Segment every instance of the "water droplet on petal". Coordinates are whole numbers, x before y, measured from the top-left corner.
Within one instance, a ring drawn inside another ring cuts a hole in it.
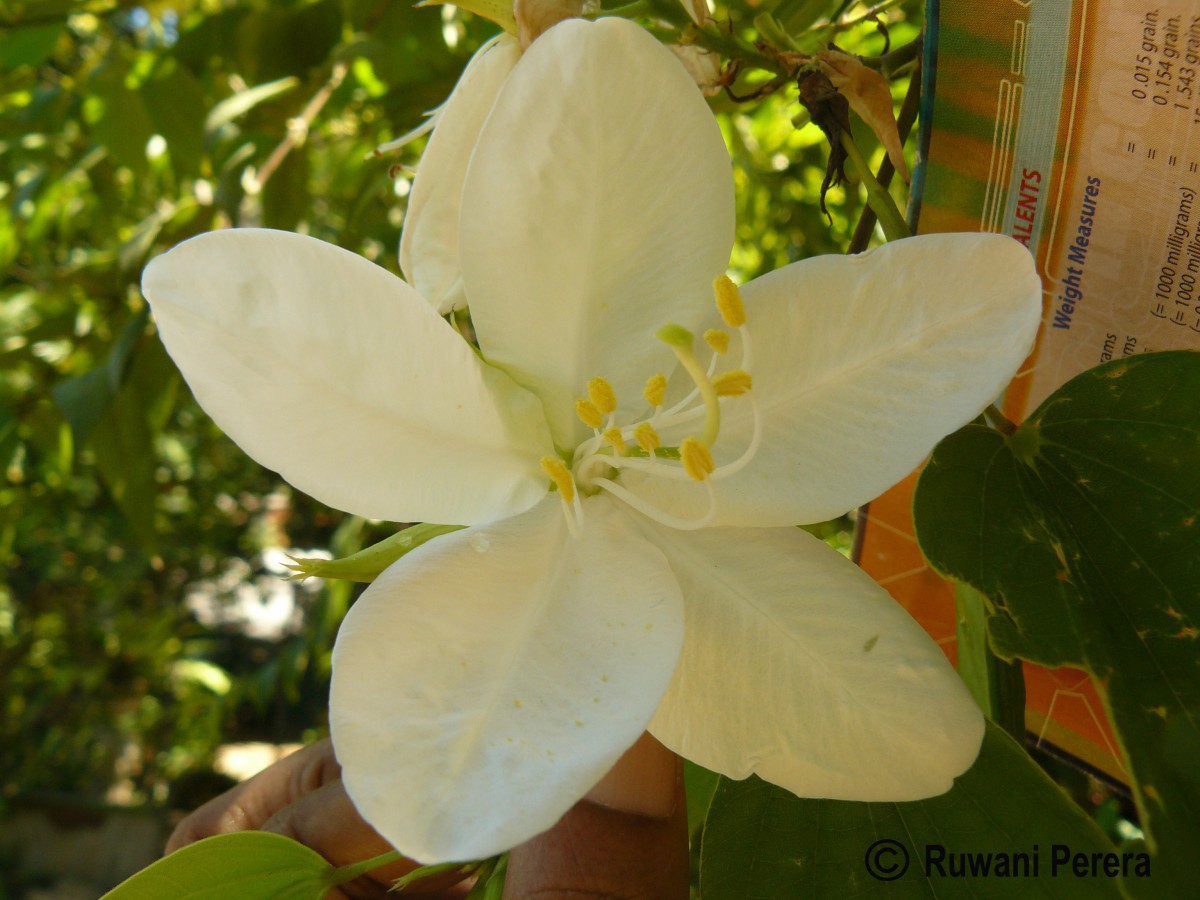
[[[468,542],[469,546],[477,552],[482,553],[487,552],[490,546],[490,539],[485,533],[476,533],[469,537]]]

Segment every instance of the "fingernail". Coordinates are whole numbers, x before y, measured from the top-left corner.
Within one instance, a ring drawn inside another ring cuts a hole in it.
[[[681,759],[647,733],[642,736],[618,761],[611,771],[595,785],[585,798],[590,802],[621,812],[654,818],[666,818],[674,812],[682,770]]]

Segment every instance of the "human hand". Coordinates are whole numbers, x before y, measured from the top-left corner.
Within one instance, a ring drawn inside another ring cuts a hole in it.
[[[542,900],[618,897],[633,900],[668,900],[688,896],[688,860],[686,810],[680,759],[646,734],[618,762],[614,769],[549,831],[514,849],[509,856],[504,897],[508,900],[535,897]],[[346,794],[331,743],[326,739],[294,753],[197,809],[180,822],[166,845],[168,853],[204,837],[241,830],[262,830],[282,834],[309,846],[338,867],[385,853],[392,848],[360,817]],[[385,896],[389,883],[418,867],[413,861],[400,859],[330,893],[337,900],[361,900]],[[447,899],[464,896],[467,888],[454,877],[422,881],[405,895]]]

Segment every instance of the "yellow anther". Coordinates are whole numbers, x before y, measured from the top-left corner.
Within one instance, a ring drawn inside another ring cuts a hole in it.
[[[712,350],[719,354],[724,354],[728,349],[730,341],[730,337],[729,333],[719,329],[709,329],[704,332],[703,337],[705,341]]]
[[[634,429],[633,436],[642,450],[651,455],[661,444],[661,438],[653,427],[647,422],[643,422]]]
[[[575,485],[570,472],[566,465],[561,459],[551,456],[547,456],[540,459],[540,465],[545,474],[553,481],[565,502],[569,503],[573,502],[575,495]]]
[[[614,427],[606,430],[603,436],[606,442],[610,444],[619,453],[624,454],[626,450],[626,443],[622,436],[620,429]]]
[[[667,385],[667,379],[661,372],[650,377],[647,381],[644,390],[644,395],[650,406],[655,407],[662,406]]]
[[[589,427],[597,429],[602,426],[604,419],[602,414],[593,403],[589,400],[583,398],[576,400],[575,407],[576,414],[583,423]]]
[[[712,382],[718,396],[740,396],[749,392],[752,388],[752,379],[750,374],[740,369],[725,371],[713,378]]]
[[[714,279],[713,286],[717,307],[725,324],[730,327],[738,327],[744,324],[746,320],[743,303],[738,288],[729,277],[723,274]]]
[[[713,458],[709,449],[705,444],[695,437],[689,437],[684,439],[680,446],[680,458],[684,469],[688,476],[697,481],[704,481],[714,470],[715,466]]]
[[[599,376],[590,380],[587,385],[588,399],[601,415],[609,415],[617,409],[617,402],[614,389],[606,380]]]

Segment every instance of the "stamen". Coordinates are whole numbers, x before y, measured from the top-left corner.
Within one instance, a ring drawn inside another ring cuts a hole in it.
[[[730,341],[730,337],[729,333],[719,329],[714,328],[704,331],[703,338],[710,348],[717,354],[723,354],[727,352]]]
[[[594,429],[600,429],[604,422],[604,417],[591,400],[581,399],[576,400],[575,407],[575,411],[580,420],[586,425]]]
[[[752,433],[750,442],[739,458],[714,469],[707,479],[706,483],[728,477],[741,470],[756,454],[761,445],[763,428],[761,414],[752,391],[746,398],[750,404],[752,416]],[[657,464],[654,459],[645,459],[634,457],[608,459],[611,466],[621,469],[628,469],[671,480],[682,481],[691,479],[690,475],[681,468]]]
[[[611,427],[605,431],[603,437],[618,453],[623,454],[626,452],[626,443],[619,428]]]
[[[748,372],[752,370],[753,360],[748,327],[744,325],[738,328],[741,345],[742,355],[741,364],[741,368]]]
[[[594,481],[598,487],[609,492],[635,510],[667,527],[679,530],[696,530],[707,526],[713,519],[716,509],[716,495],[711,483],[708,479],[703,482],[708,492],[709,506],[705,514],[698,519],[687,519],[671,515],[652,506],[635,494],[609,479],[602,478]]]
[[[662,405],[667,387],[667,380],[664,374],[658,373],[649,378],[646,383],[644,390],[644,395],[649,405],[656,408]]]
[[[606,380],[600,377],[595,377],[588,382],[587,387],[588,399],[594,408],[603,416],[609,415],[617,409],[617,402],[614,389]]]
[[[737,369],[724,372],[712,379],[718,396],[740,396],[749,392],[752,387],[752,380],[751,375],[743,370]]]
[[[709,447],[694,437],[686,437],[680,445],[680,458],[684,469],[688,476],[697,481],[703,481],[714,471],[715,465]]]
[[[743,454],[736,460],[720,467],[714,471],[709,480],[717,480],[734,474],[742,469],[756,454],[761,444],[762,434],[762,424],[761,415],[753,394],[750,394],[747,398],[751,406],[752,418],[752,435],[751,440]]]
[[[746,320],[744,306],[737,286],[727,275],[723,274],[714,279],[713,286],[717,308],[725,324],[731,328],[743,326]]]
[[[633,436],[640,448],[652,457],[654,452],[661,444],[661,438],[649,422],[642,422],[634,429]]]
[[[540,459],[540,465],[543,471],[557,487],[565,504],[572,504],[576,497],[575,485],[570,472],[566,465],[561,459],[551,456],[546,456]]]

